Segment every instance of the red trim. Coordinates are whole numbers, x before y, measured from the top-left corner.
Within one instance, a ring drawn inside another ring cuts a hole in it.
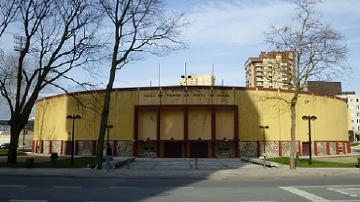
[[[92,155],[95,156],[96,154],[96,140],[92,141]]]
[[[113,156],[116,156],[117,154],[116,145],[117,147],[117,141],[113,141]]]
[[[40,148],[41,146],[40,151],[42,153],[44,153],[44,142],[42,139],[40,142]]]
[[[135,106],[134,109],[134,130],[133,141],[134,139],[133,144],[133,156],[137,157],[138,155],[138,147],[137,149],[138,141],[137,143],[138,139],[138,120],[139,110],[138,106]]]
[[[239,141],[239,125],[238,110],[238,106],[236,105],[233,106],[234,116],[234,152],[235,152],[234,156],[237,158],[241,157],[240,156]]]
[[[302,152],[301,143],[302,142],[298,141],[298,148],[299,156],[302,156]]]
[[[60,152],[62,156],[64,153],[64,141],[62,139],[61,143],[61,147]]]
[[[317,146],[317,141],[312,142],[314,143],[314,155],[317,156],[318,155]]]
[[[326,142],[326,155],[330,155],[330,143],[328,142]]]
[[[52,141],[50,139],[49,144],[49,154],[53,153],[52,152]]]
[[[216,153],[214,152],[216,152],[215,148],[216,144],[216,110],[214,106],[211,110],[211,154],[214,159],[216,157]]]
[[[186,107],[184,107],[183,112],[184,118],[183,116],[184,126],[184,149],[183,154],[185,158],[188,158],[189,154],[188,149],[189,146],[187,145],[189,144],[188,141],[188,108]]]
[[[36,152],[35,151],[35,141],[32,141],[32,153]]]
[[[347,142],[347,149],[348,153],[351,153],[351,146],[350,142]]]
[[[343,142],[343,153],[346,154],[347,152],[346,153],[347,149],[346,144],[347,143]]]
[[[337,141],[336,143],[336,153],[338,156],[339,152],[339,145]]]
[[[278,143],[278,150],[279,152],[278,153],[279,157],[282,157],[282,144],[280,140]]]
[[[156,136],[156,156],[159,157],[160,157],[160,140],[161,124],[160,126],[161,118],[161,111],[160,106],[157,106],[157,115]]]

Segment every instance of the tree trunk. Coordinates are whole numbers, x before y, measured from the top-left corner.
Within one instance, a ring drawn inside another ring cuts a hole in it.
[[[17,161],[17,149],[18,145],[19,137],[21,131],[21,127],[20,127],[17,125],[11,125],[10,132],[11,132],[10,139],[10,146],[8,152],[8,158],[7,160],[8,164],[15,165],[16,165]]]
[[[105,92],[103,108],[101,116],[100,128],[99,133],[96,150],[96,155],[97,169],[102,169],[103,155],[104,141],[104,137],[105,137],[107,122],[108,124],[109,109],[111,98],[111,93],[113,86],[114,81],[116,72],[116,66],[112,66],[110,73],[109,81]]]
[[[294,96],[291,101],[291,107],[290,105],[291,115],[291,134],[290,151],[290,169],[295,169],[296,167],[295,161],[295,157],[297,149],[296,144],[296,111],[297,95],[294,95]]]

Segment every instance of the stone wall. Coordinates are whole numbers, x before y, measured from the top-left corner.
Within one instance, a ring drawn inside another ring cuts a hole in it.
[[[326,144],[328,143],[324,142],[316,142],[317,150],[317,155],[320,156],[327,155],[326,152]]]
[[[54,153],[58,153],[58,155],[61,155],[61,141],[52,141],[52,152]]]
[[[240,156],[249,157],[256,157],[257,155],[257,142],[241,142],[239,143],[240,151]]]
[[[290,142],[281,141],[283,142],[281,142],[282,152],[282,156],[287,157],[291,156],[290,155]]]
[[[265,142],[265,151],[266,155],[271,157],[275,157],[279,155],[279,145],[278,141],[274,142]]]
[[[93,141],[78,141],[77,144],[77,149],[78,153],[77,153],[78,155],[91,156],[93,155]]]
[[[117,141],[116,150],[116,156],[132,156],[132,141]]]
[[[331,142],[329,143],[330,149],[330,155],[336,155],[336,143],[335,142]]]

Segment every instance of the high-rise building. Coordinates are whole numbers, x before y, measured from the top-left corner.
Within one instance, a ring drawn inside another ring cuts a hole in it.
[[[183,86],[194,86],[198,85],[207,86],[214,86],[215,82],[215,76],[213,75],[202,75],[192,74],[194,75],[190,75],[182,76],[180,81],[180,85]]]
[[[355,94],[355,92],[344,92],[340,95],[337,96],[345,100],[346,100],[348,109],[349,117],[349,133],[352,135],[353,141],[360,141],[360,95]]]
[[[293,77],[294,55],[294,51],[290,51],[278,52],[273,51],[271,52],[261,52],[258,57],[251,57],[247,60],[245,64],[246,78],[246,87],[261,87],[265,88],[286,89],[292,89]]]

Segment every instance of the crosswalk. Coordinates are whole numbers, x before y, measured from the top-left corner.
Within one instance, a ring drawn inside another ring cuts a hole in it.
[[[310,201],[323,202],[333,201],[356,202],[360,202],[360,185],[325,185],[321,186],[283,186],[279,187],[279,188],[296,195],[306,199]],[[325,197],[327,196],[323,196],[325,191],[331,191],[336,193],[339,195],[336,195],[338,199],[330,199]]]

